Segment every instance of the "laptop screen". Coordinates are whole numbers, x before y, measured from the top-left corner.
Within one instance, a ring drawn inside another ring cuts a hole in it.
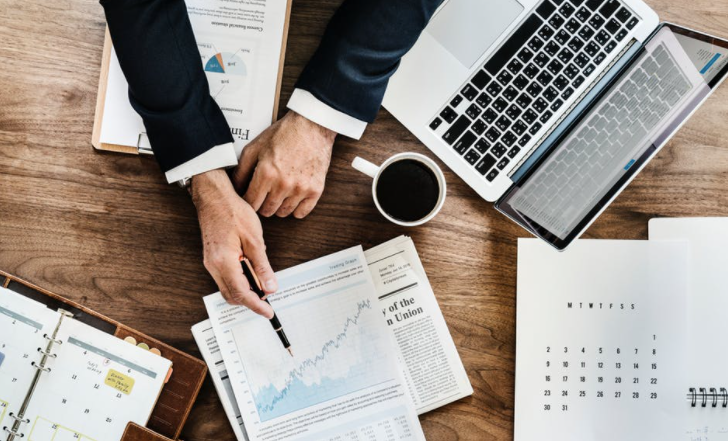
[[[496,206],[527,229],[562,250],[583,231],[640,168],[667,140],[718,84],[728,72],[728,42],[719,40],[670,25],[663,25],[628,65],[577,118],[557,130],[561,132],[522,176],[515,178],[516,183]]]

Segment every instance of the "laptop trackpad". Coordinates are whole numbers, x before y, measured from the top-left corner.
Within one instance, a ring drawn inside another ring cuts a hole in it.
[[[426,30],[431,35],[450,53],[468,69],[472,66],[524,9],[522,5],[514,0],[449,0],[443,7],[432,19]]]

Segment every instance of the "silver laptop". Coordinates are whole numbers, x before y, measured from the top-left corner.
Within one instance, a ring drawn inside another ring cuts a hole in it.
[[[728,71],[728,41],[666,23],[660,24],[656,13],[640,0],[445,0],[390,82],[383,105],[482,197],[495,203],[497,209],[558,249],[564,249],[589,226],[720,83]]]

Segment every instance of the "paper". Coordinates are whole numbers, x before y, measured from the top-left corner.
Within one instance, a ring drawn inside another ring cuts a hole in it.
[[[232,387],[229,376],[222,357],[210,320],[206,320],[193,326],[192,331],[193,336],[207,365],[217,393],[221,401],[224,410],[238,441],[248,441],[243,421]]]
[[[355,247],[277,273],[280,291],[269,298],[291,342],[294,358],[284,350],[269,322],[246,308],[228,305],[219,293],[205,297],[205,302],[241,411],[247,432],[251,440],[304,440],[308,441],[376,439],[381,440],[425,440],[396,359],[392,340],[380,314],[376,293],[361,247]]]
[[[414,245],[409,237],[401,236],[364,252],[365,253],[385,321],[396,343],[397,354],[409,392],[419,415],[474,393],[469,380]]]
[[[276,91],[287,8],[287,0],[270,0],[263,2],[252,2],[245,0],[186,0],[186,5],[212,96],[223,112],[233,135],[236,154],[240,155],[243,147],[271,124],[276,96]],[[100,139],[101,143],[150,147],[142,120],[129,104],[126,80],[119,66],[116,54],[112,51]]]
[[[686,421],[685,394],[681,381],[685,374],[688,282],[688,255],[686,242],[670,242],[583,240],[575,242],[567,252],[559,253],[538,239],[519,239],[518,253],[515,430],[515,441],[543,440],[545,434],[558,439],[581,440],[673,440],[682,433]]]
[[[728,388],[728,353],[725,349],[725,343],[728,339],[728,329],[725,325],[728,306],[728,218],[694,218],[690,219],[652,219],[649,224],[649,241],[667,241],[682,240],[688,242],[690,257],[690,277],[688,310],[688,347],[684,357],[688,364],[686,372],[680,379],[679,383],[683,396],[681,400],[682,407],[689,417],[684,440],[699,441],[713,441],[728,440],[728,409],[720,407],[691,408],[684,396],[690,387],[719,388]]]

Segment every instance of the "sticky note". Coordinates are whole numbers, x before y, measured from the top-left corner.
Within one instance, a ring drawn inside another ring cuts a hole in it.
[[[0,352],[0,366],[1,366],[3,362],[5,357],[4,353]]]
[[[111,368],[108,373],[104,382],[107,385],[118,391],[128,395],[131,393],[135,382],[135,380],[131,377],[115,370]]]

